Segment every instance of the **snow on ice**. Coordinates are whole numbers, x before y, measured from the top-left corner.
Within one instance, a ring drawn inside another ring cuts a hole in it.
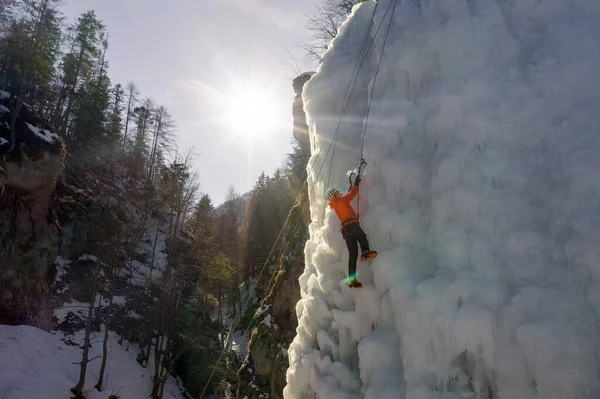
[[[313,151],[309,171],[311,214],[310,238],[305,249],[307,267],[300,279],[302,298],[296,308],[299,319],[298,333],[290,347],[285,398],[387,398],[430,399],[487,398],[490,391],[499,399],[528,398],[592,399],[600,397],[600,264],[596,261],[600,256],[600,134],[600,78],[600,2],[593,0],[566,2],[562,0],[503,2],[488,0],[454,1],[412,1],[378,0],[371,36],[384,21],[358,77],[338,138],[331,172],[327,148],[338,124],[339,111],[375,7],[372,1],[356,7],[304,90]],[[361,222],[379,256],[370,267],[360,263],[358,273],[365,288],[353,291],[339,282],[346,277],[348,256],[334,215],[329,210],[322,221],[329,172],[332,186],[342,188],[347,182],[345,173],[358,164],[367,103],[391,11],[396,6],[371,106],[364,156],[369,163],[360,198]]]

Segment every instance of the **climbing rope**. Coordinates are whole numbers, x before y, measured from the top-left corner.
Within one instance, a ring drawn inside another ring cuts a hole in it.
[[[393,4],[392,14],[390,16],[390,17],[386,33],[382,47],[378,63],[371,88],[369,100],[367,106],[367,112],[365,122],[363,127],[361,149],[360,156],[360,160],[363,160],[364,156],[364,148],[365,138],[367,130],[372,101],[374,93],[375,86],[382,62],[385,49],[394,15],[396,10],[396,5],[399,0],[395,0],[389,4]]]
[[[363,65],[366,60],[369,53],[380,30],[386,17],[390,10],[391,2],[386,11],[382,19],[369,44],[368,49],[366,46],[372,30],[375,14],[380,2],[377,2],[371,15],[369,27],[366,33],[360,53],[354,68],[352,76],[342,102],[342,107],[335,133],[333,137],[333,150],[331,158],[328,177],[326,186],[329,186],[331,176],[333,161],[335,154],[337,139],[342,122],[348,108],[349,103],[357,83]],[[326,153],[325,160],[327,157]],[[324,218],[324,213],[322,219]]]
[[[330,162],[326,187],[328,187],[330,182],[338,134],[350,100],[355,88],[362,67],[371,49],[380,30],[383,25],[390,10],[392,11],[389,21],[381,53],[380,55],[368,104],[368,110],[362,135],[361,152],[360,159],[363,160],[364,144],[366,127],[370,112],[370,107],[373,94],[373,89],[379,72],[382,59],[391,26],[397,3],[397,0],[389,3],[378,27],[374,34],[368,47],[363,55],[363,50],[370,34],[373,25],[375,13],[379,2],[375,5],[371,19],[370,26],[365,37],[359,58],[353,72],[353,76],[346,91],[342,107],[337,127],[333,139],[333,150]],[[324,205],[321,220],[323,224],[326,207]],[[357,200],[358,204],[360,200],[360,191]],[[323,166],[329,152],[329,150],[324,159]]]
[[[392,4],[391,0],[389,5],[393,5],[392,13],[390,17],[387,29],[382,46],[381,52],[371,88],[369,100],[367,106],[367,112],[363,128],[362,137],[360,156],[361,163],[364,161],[364,146],[370,113],[373,96],[375,90],[375,86],[382,62],[385,49],[392,23],[393,19],[395,13],[398,0],[394,0]],[[357,195],[357,215],[359,215],[360,203],[360,189]],[[359,168],[359,177],[360,175],[360,166]],[[385,19],[385,15],[382,21]]]

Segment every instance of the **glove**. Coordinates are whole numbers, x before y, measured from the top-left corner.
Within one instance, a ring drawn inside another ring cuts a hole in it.
[[[355,177],[354,185],[358,186],[359,185],[361,180],[361,176],[359,175],[357,175],[356,179]]]

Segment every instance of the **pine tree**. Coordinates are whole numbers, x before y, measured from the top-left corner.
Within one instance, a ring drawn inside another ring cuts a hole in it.
[[[241,246],[240,233],[242,221],[241,197],[233,187],[230,187],[226,196],[224,204],[222,205],[223,211],[219,216],[217,222],[218,240],[219,246],[224,253],[228,256],[232,263],[234,270],[234,274],[230,289],[231,294],[228,298],[230,311],[235,313],[236,307],[241,311],[242,304],[239,290],[239,286],[242,280],[242,273],[240,269],[240,250]]]
[[[147,98],[148,99],[143,100],[141,105],[134,108],[133,111],[133,116],[136,126],[133,149],[133,157],[137,169],[141,172],[145,161],[148,155],[148,137],[150,129],[154,122],[153,114],[154,104],[152,100]]]
[[[193,240],[195,251],[195,260],[199,262],[202,266],[206,266],[214,256],[216,249],[216,219],[215,210],[210,197],[206,194],[201,197],[196,207],[193,214],[189,221],[189,228],[193,235]]]
[[[10,126],[11,130],[11,146],[8,152],[13,151],[16,141],[16,120],[25,101],[34,104],[38,109],[42,106],[38,100],[41,92],[46,91],[54,72],[54,65],[57,55],[57,44],[60,39],[60,27],[61,17],[57,9],[58,0],[21,0],[19,13],[20,19],[11,21],[5,36],[0,44],[1,48],[0,68],[2,79],[2,87],[9,91],[12,95],[10,108],[11,118]],[[1,10],[8,15],[12,8],[5,2]]]
[[[152,135],[152,140],[150,148],[150,156],[148,162],[148,173],[147,177],[149,181],[154,181],[159,164],[159,156],[161,152],[169,149],[172,144],[173,138],[173,130],[175,126],[172,118],[165,106],[159,106],[154,111],[154,127]]]
[[[3,7],[6,13],[13,9],[17,10],[18,19],[11,22],[9,29],[3,41],[2,54],[3,86],[16,97],[22,97],[26,101],[32,103],[38,89],[47,86],[53,74],[57,54],[56,52],[57,44],[60,38],[60,25],[62,18],[57,8],[59,0],[21,0],[18,9],[5,5]]]
[[[218,308],[217,318],[219,323],[223,323],[223,317],[222,300],[226,290],[231,286],[235,275],[235,270],[230,259],[223,252],[219,252],[213,259],[208,266],[206,274],[205,280],[209,285],[209,287],[213,287],[215,291]]]
[[[249,199],[244,226],[243,235],[243,249],[244,279],[248,280],[256,275],[256,271],[265,260],[266,256],[264,243],[263,239],[267,229],[262,216],[267,194],[268,178],[263,171],[254,186]]]
[[[109,93],[110,81],[106,76],[102,76],[97,79],[90,80],[84,83],[79,92],[79,100],[75,104],[71,132],[70,136],[74,145],[78,148],[89,150],[93,149],[95,153],[113,150],[118,141],[118,137],[111,137],[108,132],[108,112],[110,100],[110,91]]]
[[[94,11],[87,11],[80,16],[75,24],[69,27],[69,52],[64,56],[61,64],[62,78],[60,93],[53,118],[55,128],[63,135],[72,139],[81,138],[83,133],[79,131],[76,135],[72,135],[71,126],[73,109],[76,105],[76,101],[82,97],[81,91],[86,92],[85,88],[95,90],[95,95],[99,95],[105,90],[107,78],[103,77],[105,70],[103,66],[97,75],[98,80],[94,83],[94,75],[98,58],[102,56],[102,51],[105,47],[106,39],[105,28],[101,21],[97,19]]]
[[[111,91],[111,102],[108,120],[108,126],[107,133],[109,142],[114,143],[118,142],[121,136],[121,132],[123,120],[122,119],[124,96],[124,91],[121,84],[116,84]]]

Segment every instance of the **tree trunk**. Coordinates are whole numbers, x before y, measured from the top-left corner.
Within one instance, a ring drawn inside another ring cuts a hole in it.
[[[222,306],[221,301],[222,297],[221,292],[221,283],[220,278],[217,284],[217,293],[218,299],[217,297],[218,305],[218,323],[221,324],[223,323]]]
[[[16,121],[23,105],[23,101],[20,97],[17,98],[13,96],[14,101],[11,101],[11,105],[10,116],[10,125],[11,139],[10,146],[7,152],[9,153],[13,151],[15,147],[16,143]]]
[[[161,116],[159,113],[157,116],[157,125],[153,137],[152,146],[149,163],[148,180],[153,181],[154,168],[157,149],[158,138],[161,127]]]
[[[81,364],[79,380],[76,386],[72,390],[76,397],[83,397],[82,394],[85,382],[87,367],[89,361],[88,357],[90,344],[90,333],[92,325],[96,292],[97,279],[97,275],[99,262],[97,260],[94,272],[94,276],[92,286],[92,290],[88,312],[88,318],[86,324],[83,353]]]
[[[150,344],[149,342],[146,348],[146,351],[144,355],[143,362],[147,365],[148,365],[150,354],[151,349],[152,345],[150,340]]]
[[[153,385],[151,395],[151,399],[158,399],[160,398],[159,394],[161,385],[162,377],[162,370],[164,366],[162,360],[163,346],[165,341],[165,337],[166,333],[162,332],[164,333],[157,334],[156,338],[155,353],[155,357],[154,361],[155,365],[155,371],[152,380]]]
[[[128,131],[128,127],[131,116],[131,106],[134,99],[132,98],[135,90],[135,86],[129,86],[128,84],[129,92],[127,111],[125,125],[124,135],[123,142],[123,153],[125,153],[126,149],[127,137]]]
[[[241,293],[239,287],[240,286],[239,279],[236,274],[235,285],[234,290],[236,298],[238,302],[239,308],[239,314],[241,314],[243,310],[242,300],[241,297]],[[249,295],[248,286],[247,288],[247,295]]]
[[[154,267],[155,258],[157,243],[158,236],[160,227],[160,223],[157,223],[155,236],[154,239],[152,250],[152,254],[151,258],[150,267],[149,278],[152,278],[152,274]]]
[[[101,367],[98,382],[94,387],[99,391],[103,391],[103,381],[105,369],[107,361],[108,351],[107,344],[108,346],[109,331],[109,327],[110,317],[112,309],[114,295],[111,292],[108,307],[104,322],[104,331],[103,350],[103,354]]]
[[[158,397],[159,399],[163,399],[164,394],[164,390],[170,373],[170,366],[169,368],[165,367],[164,371],[163,369],[163,374],[160,383],[160,388]]]

